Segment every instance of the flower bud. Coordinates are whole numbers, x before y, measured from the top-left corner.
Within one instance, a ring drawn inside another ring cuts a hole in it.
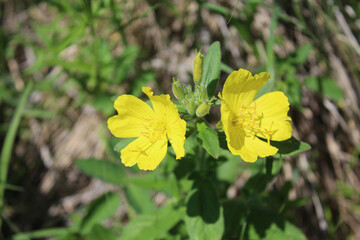
[[[185,85],[184,88],[185,98],[189,100],[192,98],[193,98],[194,92],[192,91],[192,87],[189,85]]]
[[[203,54],[201,54],[201,50],[199,50],[196,54],[194,62],[193,76],[195,84],[199,84],[201,80],[202,76],[203,68]]]
[[[196,115],[199,117],[202,117],[208,114],[210,110],[211,104],[210,106],[210,102],[206,101],[202,103],[197,107],[196,111]]]
[[[179,82],[179,80],[177,80],[173,79],[172,88],[173,93],[176,98],[180,101],[180,99],[184,98],[185,95],[183,87]]]
[[[197,85],[195,89],[195,94],[199,99],[200,102],[204,102],[204,101],[208,100],[207,90],[205,86],[199,85]]]
[[[197,107],[197,105],[194,100],[195,99],[190,99],[186,102],[185,107],[186,109],[189,114],[193,116],[194,115],[195,115]]]

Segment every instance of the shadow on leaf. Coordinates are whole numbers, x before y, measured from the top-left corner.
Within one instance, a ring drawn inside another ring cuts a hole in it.
[[[307,150],[311,149],[311,146],[308,144],[304,142],[302,142],[293,137],[290,138],[290,139],[283,141],[279,142],[275,141],[271,141],[271,145],[279,149],[278,153],[274,156],[278,155],[287,156],[291,156],[301,152],[307,151]]]
[[[200,216],[204,222],[209,223],[215,223],[219,219],[220,215],[220,205],[217,194],[212,182],[207,179],[203,179],[199,178],[196,178],[191,192],[189,198],[187,202],[187,216],[193,217]]]
[[[253,207],[248,217],[248,224],[251,225],[256,232],[256,235],[262,239],[266,237],[267,230],[274,224],[280,229],[284,232],[285,226],[285,221],[275,212],[267,208],[261,207]]]

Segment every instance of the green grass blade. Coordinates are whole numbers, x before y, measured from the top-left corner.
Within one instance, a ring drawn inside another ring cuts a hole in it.
[[[273,10],[273,13],[270,25],[270,35],[268,40],[266,43],[266,47],[267,63],[266,70],[270,75],[270,80],[260,89],[255,98],[257,98],[273,90],[275,85],[275,64],[276,66],[275,59],[274,47],[275,41],[275,31],[278,21],[278,17],[280,13],[280,8],[276,5]]]
[[[62,235],[68,232],[70,232],[70,229],[66,228],[51,228],[47,229],[39,230],[36,231],[24,233],[19,233],[13,236],[11,240],[27,240],[37,238],[41,238],[45,237]]]
[[[17,107],[9,128],[7,132],[3,147],[2,148],[0,159],[0,212],[0,216],[2,214],[3,206],[3,202],[5,187],[7,176],[8,168],[14,141],[23,111],[27,100],[33,87],[33,81],[29,81],[22,95],[19,103]],[[0,217],[0,230],[1,228],[2,221]]]

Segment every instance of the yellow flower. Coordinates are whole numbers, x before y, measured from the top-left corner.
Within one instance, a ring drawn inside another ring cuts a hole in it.
[[[223,129],[226,135],[227,144],[230,151],[235,155],[240,155],[243,160],[247,162],[255,162],[259,156],[264,157],[274,155],[279,149],[270,145],[270,140],[278,141],[282,141],[290,138],[292,130],[291,123],[291,118],[287,115],[289,108],[288,98],[283,93],[278,91],[265,94],[254,101],[254,97],[262,86],[270,79],[270,75],[265,72],[253,76],[249,71],[241,69],[230,74],[225,83],[222,92],[219,96],[221,99],[221,120]],[[266,139],[267,142],[259,139],[260,138]]]
[[[184,156],[184,146],[186,127],[186,122],[180,118],[177,108],[170,100],[170,95],[153,96],[153,93],[150,87],[143,87],[142,91],[150,98],[153,108],[141,100],[131,95],[123,95],[118,97],[113,105],[119,114],[109,118],[107,122],[109,129],[114,136],[121,138],[137,138],[121,151],[121,157],[122,163],[126,166],[132,166],[138,163],[138,167],[143,170],[154,170],[159,164],[165,156],[167,151],[168,141],[169,140],[176,154],[176,160]]]

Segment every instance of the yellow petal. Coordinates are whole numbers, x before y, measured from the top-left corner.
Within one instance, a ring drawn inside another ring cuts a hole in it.
[[[228,147],[231,152],[235,155],[238,155],[239,153],[238,151],[241,149],[244,143],[245,132],[242,128],[236,127],[233,126],[232,121],[233,115],[234,113],[230,111],[229,106],[228,104],[224,104],[222,100],[220,111],[221,109],[221,117],[222,127],[225,133]]]
[[[244,69],[240,69],[240,70],[232,72],[225,82],[224,87],[222,93],[222,103],[228,104],[231,111],[237,111],[243,107],[249,106],[252,102],[255,96],[261,87],[270,79],[270,75],[265,72],[252,76],[251,72]]]
[[[240,155],[244,161],[249,162],[254,162],[256,161],[258,156],[263,157],[271,156],[277,153],[278,149],[261,140],[254,136],[252,137],[246,137],[245,140],[244,146],[242,150]]]
[[[153,97],[153,92],[151,88],[152,87],[142,87],[142,89],[143,93],[144,93],[150,98],[152,95]]]
[[[227,138],[228,147],[231,153],[235,155],[240,155],[243,160],[247,162],[254,162],[257,160],[258,156],[263,157],[274,155],[278,150],[278,149],[261,140],[254,136],[245,136],[245,132],[244,129],[230,127],[229,132],[226,134]]]
[[[160,163],[164,158],[166,154],[167,150],[167,140],[165,136],[164,137],[153,143],[152,144],[145,152],[145,153],[140,155],[138,159],[138,165],[139,169],[144,170],[154,170]]]
[[[236,155],[240,155],[244,147],[245,135],[245,131],[241,128],[237,128],[231,127],[231,123],[229,126],[229,131],[225,131],[227,143],[229,149],[232,154]]]
[[[172,122],[177,121],[180,117],[176,105],[170,100],[170,96],[168,94],[157,96],[153,96],[153,93],[150,87],[143,87],[142,89],[144,93],[148,96],[152,103],[152,106],[156,115],[158,118],[167,120],[165,121],[168,122]]]
[[[176,117],[173,113],[177,113],[178,117],[179,116],[178,111],[174,103],[171,102],[170,97],[167,93],[166,95],[153,96],[149,97],[152,103],[153,109],[157,116],[161,116],[170,115],[166,117],[168,118],[171,117],[171,118]]]
[[[233,114],[229,111],[227,111],[227,107],[222,105],[221,108],[221,116],[223,127],[226,137],[228,147],[231,153],[235,155],[240,155],[244,161],[249,162],[254,162],[257,160],[258,156],[262,157],[271,156],[277,152],[277,148],[273,147],[267,143],[259,139],[253,135],[247,136],[245,135],[250,133],[246,133],[246,129],[238,126],[236,127],[232,124]]]
[[[142,134],[140,133],[145,131],[144,123],[147,122],[147,119],[154,119],[154,112],[148,104],[137,98],[131,95],[122,95],[117,98],[114,104],[115,108],[119,114],[109,118],[107,122],[109,129],[114,136],[121,138],[129,138],[138,137]]]
[[[178,120],[169,122],[167,132],[167,136],[174,150],[176,155],[176,159],[178,159],[182,158],[185,154],[184,146],[186,129],[186,122],[183,120],[178,116]]]
[[[291,118],[287,114],[289,110],[289,104],[288,99],[283,92],[274,92],[268,93],[262,96],[255,101],[256,110],[257,114],[262,116],[260,123],[260,130],[257,134],[259,137],[271,140],[278,141],[282,141],[290,138],[292,130],[291,123]]]
[[[153,93],[150,87],[144,87],[143,91],[151,100],[154,111],[159,119],[162,119],[165,123],[167,136],[176,154],[176,159],[179,159],[185,155],[184,148],[185,137],[186,129],[186,122],[180,118],[176,105],[170,100],[170,96],[168,95],[153,96]]]
[[[128,167],[130,167],[136,164],[137,164],[138,160],[139,157],[142,152],[142,149],[146,149],[150,147],[151,146],[150,141],[146,141],[148,140],[144,137],[140,137],[138,138],[129,144],[124,148],[121,151],[121,160],[124,165]]]
[[[220,109],[221,113],[221,118],[222,126],[225,132],[226,130],[227,132],[228,127],[228,123],[230,111],[229,106],[222,101],[221,100],[221,105]]]
[[[245,135],[244,131],[242,131],[238,128],[234,128],[231,123],[231,115],[232,115],[228,104],[224,104],[223,98],[220,93],[219,96],[222,100],[221,105],[220,112],[221,110],[221,118],[222,128],[226,136],[227,144],[229,149],[234,155],[238,155],[238,150],[240,150],[243,144],[243,139]]]
[[[137,139],[131,143],[121,151],[121,157],[122,163],[126,166],[132,166],[138,164],[139,169],[144,170],[154,170],[164,158],[166,154],[167,150],[167,140],[165,136],[157,141],[152,143],[147,137],[142,136]]]

